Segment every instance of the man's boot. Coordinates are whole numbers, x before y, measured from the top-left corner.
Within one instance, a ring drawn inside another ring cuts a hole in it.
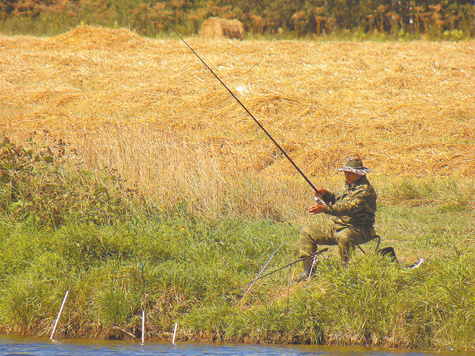
[[[303,262],[303,270],[302,274],[294,279],[293,281],[297,283],[307,280],[311,274],[312,264],[313,257],[305,257],[302,262]]]

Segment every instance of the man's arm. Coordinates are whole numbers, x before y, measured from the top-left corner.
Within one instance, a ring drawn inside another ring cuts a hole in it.
[[[335,216],[352,216],[365,209],[368,201],[371,197],[366,191],[362,190],[363,191],[356,192],[351,198],[347,200],[339,201],[335,204],[331,205],[325,205],[323,213]]]

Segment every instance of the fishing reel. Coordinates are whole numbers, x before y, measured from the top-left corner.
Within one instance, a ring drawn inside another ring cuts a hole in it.
[[[325,201],[320,197],[314,196],[315,203],[318,205],[326,205]]]

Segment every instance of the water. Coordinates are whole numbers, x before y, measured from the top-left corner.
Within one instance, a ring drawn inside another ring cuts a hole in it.
[[[78,340],[51,341],[47,339],[38,339],[4,336],[0,336],[0,355],[9,356],[17,355],[28,356],[44,356],[48,355],[67,356],[109,355],[128,356],[174,355],[179,356],[209,355],[226,356],[256,355],[277,356],[344,355],[379,356],[413,356],[444,355],[443,353],[427,352],[407,350],[394,350],[359,348],[336,348],[312,346],[289,346],[216,344],[190,343],[179,343],[175,345],[169,343],[161,343],[147,342],[143,345],[136,342],[114,341]],[[452,356],[462,354],[451,353],[444,354]]]

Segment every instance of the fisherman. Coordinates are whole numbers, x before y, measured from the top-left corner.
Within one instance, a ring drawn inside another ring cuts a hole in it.
[[[362,160],[358,158],[349,158],[343,167],[336,170],[344,172],[346,183],[345,191],[337,193],[332,193],[322,188],[317,188],[315,195],[317,204],[308,208],[308,212],[312,215],[323,213],[333,216],[331,223],[306,225],[301,229],[299,242],[300,256],[303,260],[303,273],[294,280],[300,282],[305,280],[312,274],[312,257],[317,250],[319,245],[337,245],[342,261],[347,262],[355,245],[363,244],[375,238],[374,228],[377,194],[365,175],[371,170],[364,166]]]

